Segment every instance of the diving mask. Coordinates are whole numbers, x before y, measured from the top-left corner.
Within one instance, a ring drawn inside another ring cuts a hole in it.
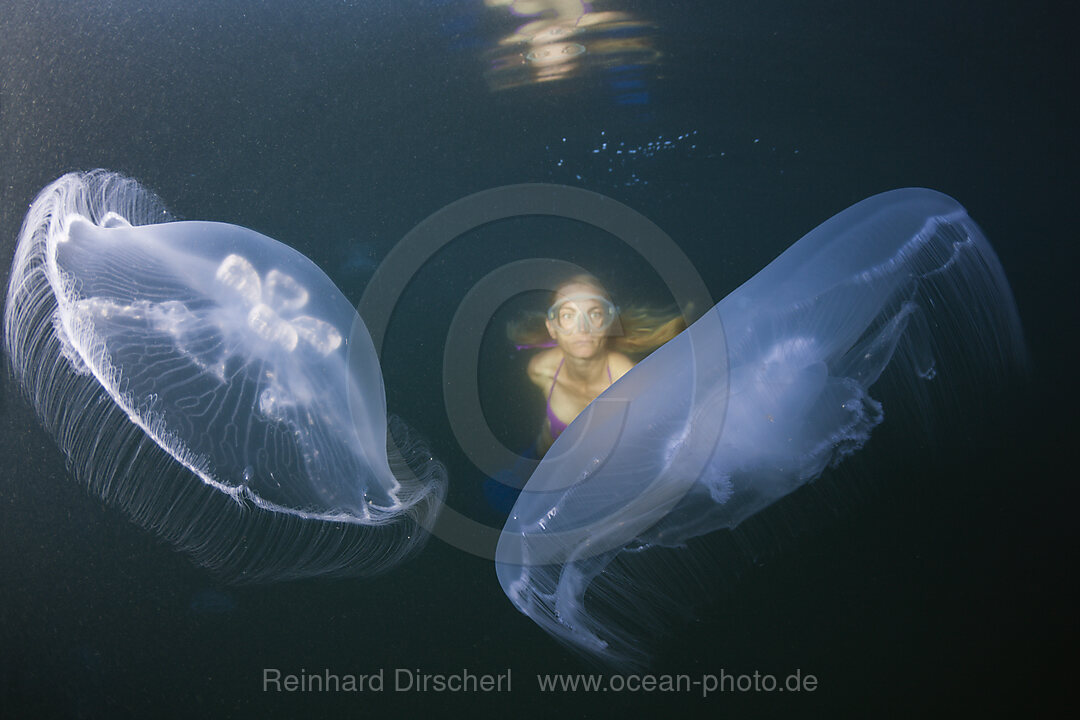
[[[593,294],[573,294],[559,299],[547,312],[548,319],[560,333],[569,334],[576,332],[586,332],[598,334],[606,332],[613,322],[617,313],[617,307],[605,297]]]

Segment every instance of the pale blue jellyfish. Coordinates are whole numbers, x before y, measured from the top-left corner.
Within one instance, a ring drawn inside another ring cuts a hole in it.
[[[422,544],[445,491],[444,469],[416,444],[398,437],[402,452],[388,455],[384,388],[374,347],[354,309],[329,279],[306,257],[275,240],[243,227],[211,222],[173,222],[159,199],[134,181],[105,171],[66,175],[47,187],[32,204],[22,229],[12,269],[5,315],[5,344],[15,373],[79,480],[139,524],[158,533],[227,578],[241,580],[377,572],[399,561]]]
[[[860,449],[888,411],[869,391],[885,370],[902,381],[947,383],[971,369],[994,372],[1024,362],[1025,352],[1016,306],[997,258],[978,227],[952,198],[926,189],[905,189],[878,195],[849,208],[808,234],[671,342],[643,361],[589,406],[552,447],[526,485],[505,526],[496,554],[498,580],[512,602],[550,634],[573,648],[613,664],[637,664],[645,661],[641,632],[657,603],[679,602],[664,588],[642,586],[649,576],[628,574],[627,567],[658,549],[685,548],[688,540],[721,529],[734,527]],[[699,560],[686,565],[713,572]]]

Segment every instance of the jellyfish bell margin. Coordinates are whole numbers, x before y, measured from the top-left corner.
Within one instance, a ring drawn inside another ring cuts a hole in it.
[[[310,260],[283,244],[246,228],[220,223],[174,221],[158,197],[129,178],[102,170],[65,175],[44,189],[30,207],[19,238],[9,284],[4,323],[5,347],[15,376],[65,456],[75,478],[140,525],[160,535],[224,579],[245,582],[323,575],[375,574],[395,565],[422,547],[445,492],[445,470],[402,421],[391,422],[393,452],[388,456],[385,395],[375,350],[347,300]]]

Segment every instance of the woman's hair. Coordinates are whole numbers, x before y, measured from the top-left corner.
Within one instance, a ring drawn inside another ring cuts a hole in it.
[[[677,309],[667,308],[661,309],[639,306],[618,309],[616,321],[612,326],[607,337],[608,348],[632,356],[644,356],[672,339],[687,327],[686,320]],[[527,314],[509,324],[507,333],[510,340],[520,348],[546,346],[552,341],[546,326],[547,312]],[[565,287],[575,284],[587,285],[596,289],[599,295],[612,300],[603,283],[592,274],[582,273],[566,279],[552,293],[548,303],[554,304]]]

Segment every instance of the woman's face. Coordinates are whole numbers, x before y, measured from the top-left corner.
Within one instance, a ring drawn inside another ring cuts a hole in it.
[[[606,297],[606,291],[586,283],[571,283],[560,288],[548,316],[547,325],[549,333],[563,351],[570,356],[585,359],[595,356],[604,349],[609,328],[614,317],[615,308]]]

